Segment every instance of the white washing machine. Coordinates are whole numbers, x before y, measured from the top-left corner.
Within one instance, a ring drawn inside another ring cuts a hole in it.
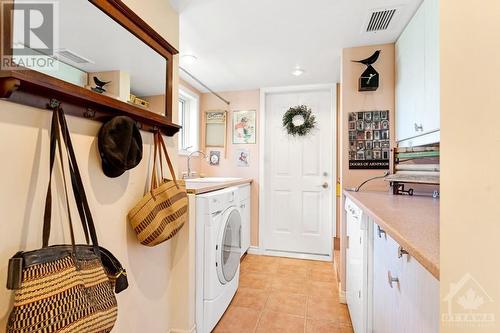
[[[238,287],[241,246],[241,216],[239,207],[238,188],[234,186],[224,189],[196,196],[196,324],[196,332],[201,333],[207,333],[211,332],[224,313],[236,292]]]

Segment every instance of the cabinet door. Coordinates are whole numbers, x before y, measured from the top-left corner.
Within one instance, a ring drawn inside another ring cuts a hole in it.
[[[390,239],[383,231],[383,229],[379,230],[379,226],[373,223],[373,271],[372,321],[373,333],[392,333],[403,332],[398,329],[399,325],[397,322],[399,313],[397,293],[390,285],[388,279],[388,272],[391,271],[391,274],[397,274],[390,259],[391,251]]]
[[[422,117],[422,113],[425,107],[425,44],[425,15],[423,6],[421,6],[407,26],[396,43],[396,131],[397,140],[402,140],[418,134],[415,128],[415,124],[419,124]]]
[[[242,200],[240,204],[241,220],[241,256],[247,251],[250,246],[251,230],[251,215],[250,199]]]
[[[355,332],[365,333],[365,327],[366,321],[365,312],[364,293],[366,289],[363,285],[366,281],[363,275],[365,271],[364,266],[366,263],[364,259],[364,242],[363,231],[361,227],[361,219],[364,217],[360,214],[354,214],[348,210],[346,214],[347,218],[347,227],[346,234],[348,238],[348,244],[346,250],[346,296],[352,323]]]
[[[439,0],[426,0],[423,4],[425,15],[425,107],[423,110],[422,124],[424,132],[435,130],[440,128],[440,63],[439,57],[440,55],[439,48]]]
[[[416,333],[435,333],[439,332],[439,282],[424,268],[412,257],[408,255],[403,255],[399,260],[401,263],[401,270],[399,276],[399,287],[400,309],[403,326],[401,332]]]

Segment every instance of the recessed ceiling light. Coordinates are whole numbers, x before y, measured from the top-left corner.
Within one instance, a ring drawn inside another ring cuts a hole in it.
[[[182,60],[184,64],[189,64],[187,65],[194,63],[198,59],[195,55],[189,54],[184,54],[186,55],[182,55]]]
[[[296,76],[300,76],[301,75],[305,72],[304,69],[303,69],[298,66],[297,65],[293,71],[292,70],[292,75]]]

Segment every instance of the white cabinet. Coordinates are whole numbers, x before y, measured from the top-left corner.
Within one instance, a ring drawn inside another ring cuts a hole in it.
[[[356,206],[351,200],[346,199],[345,205],[346,217],[346,234],[347,238],[346,259],[346,297],[349,310],[354,331],[357,333],[363,333],[367,332],[368,292],[368,246],[369,231],[367,227],[367,221],[361,209]]]
[[[388,235],[378,225],[373,224],[374,239],[373,244],[373,264],[372,325],[374,333],[430,333],[439,332],[439,282],[411,256],[402,252],[403,248]]]
[[[425,0],[422,4],[397,41],[395,50],[396,66],[396,137],[398,141],[405,140],[400,142],[400,146],[413,146],[439,142],[439,132],[433,132],[440,128],[440,87],[439,64],[439,0]],[[417,138],[411,138],[428,132],[432,132]]]
[[[240,211],[241,217],[241,256],[247,251],[250,246],[251,230],[251,196],[250,192],[251,188],[250,185],[244,185],[239,188]]]

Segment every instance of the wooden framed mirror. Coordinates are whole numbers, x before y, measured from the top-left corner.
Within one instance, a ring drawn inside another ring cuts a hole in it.
[[[42,108],[46,108],[49,99],[56,99],[61,102],[68,114],[103,121],[117,115],[128,115],[139,122],[142,129],[149,130],[159,129],[169,136],[175,134],[181,127],[172,123],[173,95],[173,56],[179,52],[151,27],[120,0],[77,0],[54,2],[57,8],[52,8],[52,23],[54,43],[45,51],[32,47],[31,40],[25,41],[26,27],[17,12],[25,9],[22,1],[13,0],[2,2],[2,48],[0,68],[0,98],[5,98],[14,102]],[[27,62],[21,62],[32,57],[44,58],[53,62],[58,66],[26,66]]]

